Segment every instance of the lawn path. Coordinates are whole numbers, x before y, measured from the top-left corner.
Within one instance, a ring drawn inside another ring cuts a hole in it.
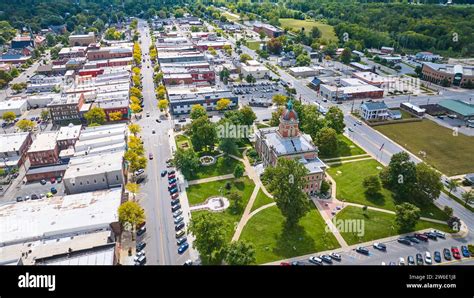
[[[223,175],[210,177],[201,179],[192,180],[187,183],[189,185],[193,185],[197,184],[210,182],[229,179],[235,178],[233,174],[226,174],[228,175]]]

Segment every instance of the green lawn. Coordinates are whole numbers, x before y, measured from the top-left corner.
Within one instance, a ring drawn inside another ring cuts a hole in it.
[[[250,49],[255,51],[260,49],[260,46],[261,42],[259,41],[255,41],[251,40],[253,41],[247,41],[245,45]]]
[[[223,212],[213,212],[214,215],[223,219],[226,223],[225,228],[227,241],[230,242],[234,233],[234,229],[238,224],[255,186],[252,180],[246,177],[242,177],[236,183],[236,179],[223,180],[219,181],[194,185],[191,186],[187,189],[189,202],[192,205],[206,200],[210,196],[220,195],[219,190],[222,187],[225,196],[226,192],[231,192],[235,191],[242,195],[242,208],[236,213],[232,208],[228,208]],[[191,212],[193,217],[210,211],[203,210]],[[231,180],[232,186],[230,190],[225,190],[225,183]]]
[[[368,209],[364,212],[361,208],[353,206],[347,206],[336,215],[336,219],[341,219],[345,221],[347,231],[342,230],[341,234],[348,244],[351,245],[388,237],[400,234],[395,223],[395,216],[396,215]],[[431,228],[447,232],[452,232],[447,225],[420,220],[416,225],[413,231],[416,231]],[[355,225],[350,225],[349,220],[363,220],[363,224]],[[349,227],[357,228],[364,228],[360,231],[352,229]],[[336,220],[336,227],[341,230]]]
[[[192,175],[189,180],[193,180],[200,179],[217,176],[221,175],[232,174],[236,165],[240,163],[239,161],[229,157],[222,156],[217,158],[217,160],[215,164],[207,166],[200,166],[198,171]]]
[[[333,26],[319,22],[310,20],[302,20],[287,18],[280,18],[279,21],[281,25],[280,27],[284,28],[287,27],[296,32],[300,31],[303,26],[308,34],[311,32],[312,27],[316,26],[321,32],[321,38],[329,41],[334,40],[332,41],[337,41],[338,39],[335,33]]]
[[[259,212],[248,221],[243,230],[240,239],[252,243],[255,249],[257,263],[260,264],[298,256],[315,252],[338,248],[339,244],[332,233],[326,233],[325,228],[326,224],[314,206],[300,221],[299,225],[289,230],[285,230],[284,223],[284,218],[277,206],[273,206]]]
[[[229,21],[236,22],[240,20],[240,16],[236,15],[238,14],[233,14],[226,12],[222,13],[222,15],[226,17]]]
[[[429,120],[424,120],[420,122],[403,123],[375,126],[374,128],[382,133],[421,158],[420,151],[426,152],[426,156],[425,161],[443,173],[450,176],[474,172],[474,137],[469,137],[460,133],[455,135],[452,130],[441,126]]]
[[[375,160],[371,159],[370,160],[366,160],[333,165],[327,171],[332,178],[336,181],[336,195],[339,200],[344,200],[351,202],[390,210],[395,211],[395,205],[402,202],[396,202],[391,192],[383,187],[379,196],[369,198],[365,195],[362,183],[364,178],[371,175],[378,175],[383,166]],[[423,217],[433,218],[443,220],[447,220],[447,215],[433,204],[420,207]]]
[[[326,155],[320,155],[321,158],[331,158],[340,157],[351,156],[365,154],[367,153],[361,148],[354,143],[348,138],[341,134],[339,135],[338,136],[338,150],[332,154]]]
[[[257,195],[257,196],[251,209],[251,212],[259,208],[260,207],[274,202],[274,200],[266,195],[260,188],[257,194]]]
[[[182,135],[178,135],[175,137],[176,145],[177,143],[177,148],[186,149],[187,149],[191,148],[192,144],[190,140],[187,136]]]

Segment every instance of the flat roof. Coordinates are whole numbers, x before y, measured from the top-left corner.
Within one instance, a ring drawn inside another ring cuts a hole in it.
[[[447,99],[449,100],[442,100],[437,104],[445,108],[463,116],[466,117],[474,116],[474,106],[473,104],[469,104],[463,101],[459,100],[453,100]]]
[[[80,265],[91,265],[108,266],[114,265],[115,253],[115,244],[111,244],[100,247],[94,247],[87,250],[81,251],[73,251],[70,255],[66,255],[59,257],[50,257],[45,260],[38,260],[35,264],[44,265],[52,265],[56,266],[73,265],[75,266]]]
[[[59,131],[57,137],[57,141],[67,140],[72,139],[77,139],[79,136],[81,132],[82,125],[73,125],[71,122],[70,124],[66,126],[62,126]]]
[[[26,105],[27,101],[26,99],[20,99],[16,100],[12,100],[0,101],[0,110],[7,110],[18,109],[25,105]]]
[[[28,151],[28,153],[35,152],[54,150],[57,145],[56,141],[57,139],[58,132],[45,132],[37,135],[36,139],[34,139]]]
[[[19,133],[0,134],[0,152],[4,153],[5,152],[9,152],[18,151],[27,139],[27,138],[30,133],[28,132],[17,132]]]
[[[116,152],[106,152],[101,154],[91,155],[77,156],[70,159],[69,165],[64,175],[63,179],[73,179],[79,177],[87,176],[100,173],[105,173],[120,170],[122,169],[122,160],[125,152],[124,150]]]
[[[103,229],[108,229],[111,223],[118,222],[118,208],[121,204],[122,188],[114,188],[112,189],[62,196],[55,196],[49,199],[33,200],[11,203],[0,206],[0,226],[2,230],[0,234],[0,243],[4,245],[55,237],[62,235],[78,233]]]

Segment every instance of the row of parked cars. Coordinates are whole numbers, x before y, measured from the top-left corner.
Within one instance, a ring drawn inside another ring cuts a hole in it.
[[[137,265],[145,265],[147,260],[146,259],[145,251],[144,249],[146,246],[146,242],[142,241],[137,242],[136,247],[136,254],[134,258],[134,264]],[[146,232],[146,222],[144,222],[137,226],[137,237],[139,237],[145,234]]]
[[[47,198],[53,197],[52,196],[57,193],[57,189],[55,187],[51,187],[50,190],[50,192],[45,193],[47,194],[42,193],[38,195],[39,194],[31,194],[31,196],[28,196],[28,195],[24,197],[20,196],[17,196],[16,201],[18,202],[32,200],[37,200]]]

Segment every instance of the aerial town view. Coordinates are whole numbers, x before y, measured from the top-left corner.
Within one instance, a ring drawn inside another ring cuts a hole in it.
[[[83,0],[30,1],[0,2],[0,265],[30,266],[43,265],[279,265],[335,266],[340,265],[416,265],[421,266],[474,265],[474,8],[472,0],[411,0],[389,1],[323,0],[216,0],[180,1]]]

